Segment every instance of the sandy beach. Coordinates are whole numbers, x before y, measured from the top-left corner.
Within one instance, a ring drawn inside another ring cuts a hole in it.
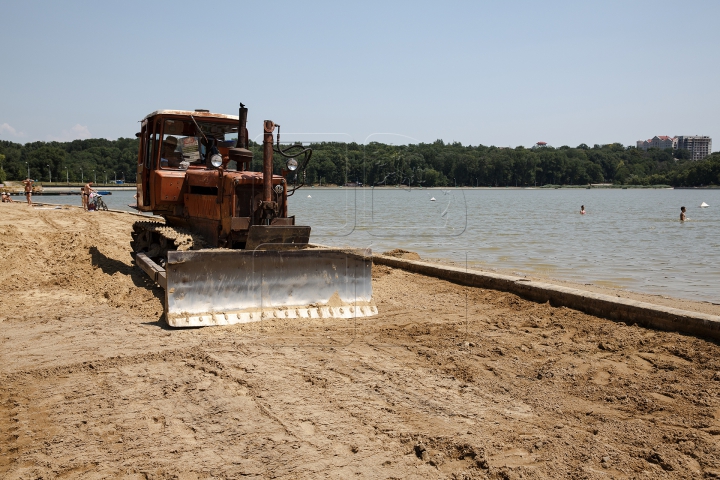
[[[530,302],[508,293],[467,287],[378,265],[373,268],[374,295],[380,315],[361,320],[270,321],[236,326],[172,330],[162,321],[162,293],[133,264],[129,248],[131,225],[138,217],[122,212],[84,212],[78,208],[33,208],[17,203],[0,205],[0,478],[10,478],[403,478],[504,479],[527,478],[720,478],[720,345],[701,338],[617,323],[564,308]],[[704,313],[720,314],[719,305],[601,289],[612,294]]]

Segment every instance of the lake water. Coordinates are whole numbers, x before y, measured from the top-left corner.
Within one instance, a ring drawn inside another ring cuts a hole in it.
[[[312,242],[337,246],[371,247],[375,253],[400,248],[417,252],[422,257],[444,259],[487,270],[495,269],[676,297],[715,302],[720,301],[720,190],[590,189],[342,189],[304,188],[291,197],[290,214],[296,215],[298,224],[312,226]],[[110,208],[131,211],[127,205],[134,203],[133,192],[119,191],[103,198]],[[35,201],[80,205],[80,196],[36,196]],[[680,208],[687,206],[689,222],[679,223]],[[580,205],[585,205],[586,215],[579,215]],[[709,208],[698,208],[703,201]]]
[[[312,242],[334,245],[370,246],[376,253],[399,247],[414,251],[424,257],[447,259],[483,269],[498,269],[565,280],[697,300],[719,302],[720,270],[720,190],[588,189],[355,189],[327,190],[315,188],[298,191],[290,205],[300,224],[313,226]],[[680,208],[687,206],[689,222],[679,222]],[[579,215],[580,205],[585,205],[586,215]],[[698,208],[703,201],[709,208]]]

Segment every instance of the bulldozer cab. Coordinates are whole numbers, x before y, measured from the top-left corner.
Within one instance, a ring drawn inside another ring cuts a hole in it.
[[[284,177],[274,172],[273,156],[276,152],[287,157],[287,152],[274,146],[273,133],[276,126],[271,120],[264,123],[262,171],[251,171],[253,154],[247,147],[249,142],[245,122],[247,109],[242,107],[238,116],[211,113],[206,111],[160,110],[149,115],[141,122],[140,143],[137,168],[137,209],[162,216],[169,226],[185,228],[202,236],[208,246],[236,249],[253,248],[299,248],[308,244],[309,227],[295,227],[295,218],[287,215],[288,183]]]
[[[151,113],[141,122],[140,143],[137,168],[138,202],[138,209],[142,211],[151,211],[166,198],[158,197],[160,193],[155,187],[163,183],[162,178],[173,173],[180,173],[192,168],[212,168],[210,161],[212,155],[219,154],[223,160],[222,166],[229,171],[238,171],[238,164],[228,158],[229,149],[235,146],[238,140],[238,117],[229,115],[213,114],[206,112],[197,112],[164,110]],[[249,168],[248,164],[239,167]]]

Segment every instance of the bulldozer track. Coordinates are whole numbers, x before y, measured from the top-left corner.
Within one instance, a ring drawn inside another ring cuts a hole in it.
[[[166,256],[168,250],[173,250],[184,251],[200,249],[204,247],[205,243],[201,236],[181,228],[173,227],[162,223],[151,221],[139,221],[134,223],[133,228],[131,245],[135,253],[143,252],[152,258],[162,258]]]

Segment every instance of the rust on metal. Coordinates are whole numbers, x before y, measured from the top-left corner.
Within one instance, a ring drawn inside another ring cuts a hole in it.
[[[250,227],[246,244],[246,249],[250,250],[257,249],[281,250],[302,248],[306,247],[309,241],[310,233],[310,227],[306,226],[286,226],[278,225],[264,226],[256,225]]]
[[[272,185],[273,163],[273,132],[276,124],[269,120],[265,120],[264,124],[263,147],[263,203],[272,201]],[[264,204],[262,208],[266,208]]]
[[[239,231],[248,230],[250,226],[250,217],[231,217],[231,224],[230,228],[234,231]]]
[[[156,201],[161,204],[167,204],[176,203],[182,200],[182,193],[184,186],[186,177],[184,172],[180,172],[168,170],[157,170],[154,175],[155,183]]]
[[[191,115],[195,117],[225,119],[238,121],[238,116],[222,114],[207,112],[189,111],[181,110],[157,110],[147,115],[143,120],[144,121],[158,115],[179,116],[191,116]]]
[[[216,196],[207,195],[185,194],[185,207],[189,216],[214,220],[221,220],[221,215],[220,208],[215,200]]]

